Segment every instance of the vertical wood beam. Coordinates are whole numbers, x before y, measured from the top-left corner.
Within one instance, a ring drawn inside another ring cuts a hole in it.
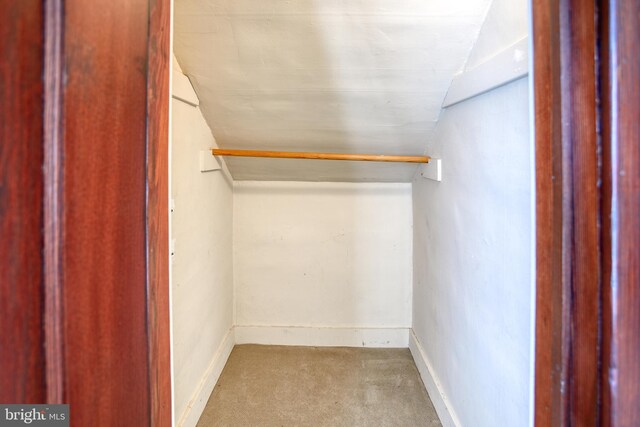
[[[533,43],[535,130],[536,192],[536,314],[535,384],[535,425],[539,427],[545,426],[560,425],[562,420],[562,403],[561,386],[564,372],[563,352],[565,354],[562,303],[563,295],[561,286],[554,286],[554,283],[562,283],[562,158],[560,104],[561,106],[559,18],[558,2],[553,0],[532,2],[533,22]]]
[[[568,371],[566,386],[567,398],[567,419],[570,425],[583,426],[596,425],[598,418],[599,345],[600,275],[599,196],[599,150],[597,106],[596,101],[597,79],[597,34],[595,1],[566,0],[561,2],[561,66],[565,77],[562,81],[563,146],[565,150],[566,182],[563,213],[566,217],[564,230],[566,254],[564,264],[566,275],[565,309],[569,310],[567,367]]]
[[[147,243],[146,239],[147,141],[147,96],[149,21],[149,0],[114,0],[106,2],[88,2],[84,0],[64,0],[64,59],[65,75],[63,99],[64,159],[62,178],[63,228],[61,263],[63,271],[65,382],[65,397],[70,406],[73,425],[82,426],[150,426],[149,345],[147,307]]]
[[[64,355],[64,317],[62,251],[64,244],[62,193],[63,187],[62,178],[64,157],[62,120],[63,102],[63,0],[44,0],[44,27],[45,31],[44,74],[45,93],[44,106],[44,145],[45,155],[43,169],[45,189],[44,196],[44,268],[45,334],[47,403],[61,404],[66,401],[64,384],[65,380]]]
[[[172,423],[171,402],[170,331],[169,306],[169,207],[168,157],[169,151],[169,107],[170,103],[169,74],[171,61],[170,42],[170,9],[171,5],[169,0],[150,0],[149,59],[147,89],[148,96],[147,103],[147,258],[148,262],[147,277],[147,319],[149,331],[149,376],[151,413],[150,417],[151,425],[155,427],[170,427]]]
[[[168,306],[168,111],[170,2],[166,0],[123,0],[96,5],[76,0],[29,0],[0,3],[0,158],[0,324],[7,330],[0,337],[0,403],[70,403],[74,425],[171,425]]]
[[[601,80],[603,125],[602,129],[603,157],[602,188],[603,269],[602,394],[602,409],[601,426],[636,426],[640,419],[640,182],[640,35],[640,2],[633,0],[602,0],[599,5],[603,13],[601,29],[602,43],[602,76]]]
[[[44,297],[42,288],[43,264],[42,248],[43,242],[43,179],[41,169],[44,156],[43,142],[43,88],[42,79],[44,46],[42,1],[38,0],[0,1],[0,302],[0,403],[37,403],[45,400],[45,366],[43,322]]]
[[[536,426],[577,425],[596,425],[598,414],[598,352],[600,292],[600,266],[598,166],[597,107],[596,101],[597,77],[596,11],[593,3],[570,0],[545,0],[533,3],[535,132],[536,156],[536,222],[537,236],[535,420]]]

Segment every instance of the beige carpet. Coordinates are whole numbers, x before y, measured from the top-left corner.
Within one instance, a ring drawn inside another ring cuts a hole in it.
[[[208,402],[198,427],[219,426],[350,426],[441,426],[439,420],[423,385],[408,349],[325,348],[242,345],[235,347]]]

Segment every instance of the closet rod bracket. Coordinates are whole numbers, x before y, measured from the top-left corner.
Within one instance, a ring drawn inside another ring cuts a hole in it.
[[[423,178],[428,179],[439,182],[443,181],[442,180],[442,159],[438,158],[431,158],[431,160],[429,163],[422,166],[420,173]]]

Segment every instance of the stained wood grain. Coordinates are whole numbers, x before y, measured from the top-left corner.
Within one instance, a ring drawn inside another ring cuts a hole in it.
[[[563,274],[562,263],[563,256],[562,237],[562,163],[560,107],[561,103],[559,17],[557,2],[548,0],[532,3],[533,20],[535,136],[536,189],[536,319],[535,380],[535,426],[561,425],[563,403],[560,385],[563,380],[565,354],[562,305],[563,287],[554,285],[562,281]]]
[[[640,184],[640,34],[640,3],[633,0],[610,0],[601,2],[602,15],[602,88],[603,194],[602,198],[603,264],[602,401],[601,426],[636,426],[640,421]]]
[[[168,192],[169,114],[169,73],[171,61],[170,50],[170,0],[150,0],[149,66],[148,71],[147,127],[147,258],[148,262],[147,279],[147,311],[149,334],[149,354],[150,424],[157,427],[172,426],[171,397],[170,334],[169,303],[169,250],[168,246],[169,232]]]
[[[166,0],[125,0],[96,4],[75,0],[0,2],[0,100],[0,257],[0,325],[6,333],[0,334],[0,402],[69,403],[72,409],[72,425],[171,425],[168,296],[168,114],[170,1]]]
[[[576,425],[595,425],[598,421],[600,272],[598,122],[596,98],[597,82],[597,43],[596,12],[594,4],[571,0],[546,0],[533,3],[536,152],[536,203],[537,255],[535,421],[537,426]]]
[[[46,383],[47,391],[46,402],[60,404],[66,402],[65,389],[64,319],[62,251],[64,246],[63,235],[63,217],[62,192],[63,188],[62,179],[64,154],[63,149],[63,125],[62,121],[63,101],[63,0],[46,0],[44,14],[45,43],[44,62],[44,82],[45,86],[44,107],[44,162],[43,166],[44,186],[44,314],[44,345],[46,353]]]
[[[0,237],[0,361],[0,403],[37,403],[45,400],[45,365],[43,323],[43,290],[42,286],[43,264],[42,250],[43,240],[43,180],[41,170],[43,158],[43,86],[41,77],[43,70],[43,10],[41,0],[0,1]]]
[[[64,55],[66,74],[63,117],[64,131],[63,203],[64,207],[64,250],[62,254],[62,267],[64,271],[64,314],[66,398],[72,409],[73,424],[79,426],[149,426],[150,422],[149,357],[147,320],[146,222],[147,60],[149,25],[149,0],[117,0],[97,3],[80,0],[67,0],[65,4],[64,39]]]
[[[569,216],[563,232],[569,238],[564,247],[570,252],[565,259],[565,267],[568,271],[568,287],[564,301],[569,311],[569,331],[568,378],[566,389],[568,404],[566,418],[570,425],[583,426],[596,425],[598,420],[599,356],[600,265],[599,206],[599,149],[596,95],[597,83],[597,36],[595,3],[578,0],[571,0],[561,11],[562,58],[567,75],[562,79],[563,145],[567,146],[568,187],[565,194],[567,199],[565,214]]]

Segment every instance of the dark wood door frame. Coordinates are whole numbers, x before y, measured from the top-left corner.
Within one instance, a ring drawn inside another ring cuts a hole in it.
[[[0,367],[0,403],[18,402],[33,403],[41,402],[46,398],[45,377],[45,359],[43,351],[44,332],[42,328],[44,310],[42,282],[43,270],[43,179],[41,169],[44,158],[42,114],[43,83],[41,77],[43,66],[43,13],[41,0],[0,1],[0,301]]]
[[[536,278],[536,376],[535,415],[536,425],[591,425],[596,420],[598,367],[598,312],[600,279],[599,275],[597,122],[596,95],[597,80],[595,63],[596,39],[595,4],[576,0],[546,0],[533,3],[535,139],[536,153]],[[583,7],[574,7],[583,2]]]
[[[171,416],[168,278],[168,129],[170,46],[170,0],[117,0],[99,3],[77,0],[24,0],[0,2],[0,232],[0,324],[5,332],[0,335],[0,403],[70,403],[72,425],[103,425],[170,426]]]
[[[170,1],[166,0],[117,0],[98,5],[79,0],[46,0],[44,20],[45,38],[45,140],[45,208],[44,223],[45,272],[44,281],[47,403],[70,403],[74,425],[171,425],[171,412],[168,279],[168,141]]]
[[[602,162],[602,302],[602,328],[601,417],[604,425],[621,426],[636,426],[640,424],[640,2],[631,0],[609,0],[600,4],[602,12],[601,42]]]
[[[169,115],[170,102],[169,83],[171,61],[171,0],[150,0],[150,23],[148,47],[147,100],[147,217],[146,221],[147,253],[147,312],[150,388],[150,425],[163,427],[172,425],[170,336],[169,263]]]
[[[537,258],[535,414],[535,426],[576,425],[632,426],[640,422],[640,296],[639,262],[640,226],[639,148],[640,96],[638,83],[640,72],[639,2],[635,0],[603,0],[595,3],[572,0],[544,0],[533,2],[535,139],[536,153],[536,198]]]

